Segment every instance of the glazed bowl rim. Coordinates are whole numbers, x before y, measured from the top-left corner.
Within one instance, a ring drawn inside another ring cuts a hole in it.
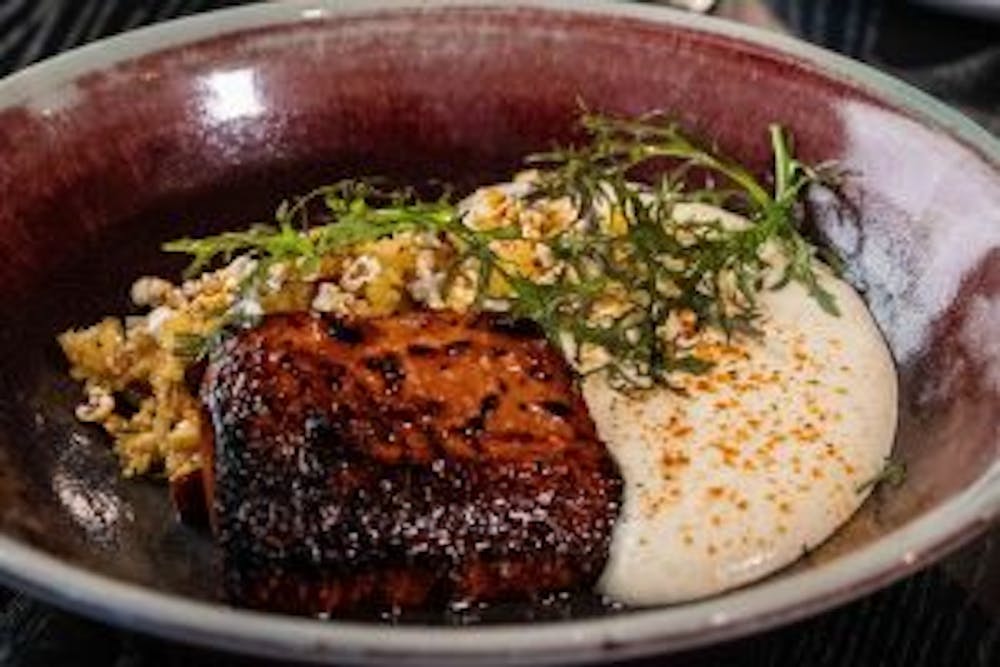
[[[696,646],[772,627],[850,600],[911,573],[983,531],[1000,511],[1000,461],[996,461],[967,489],[892,532],[859,549],[806,572],[797,572],[703,601],[582,620],[467,627],[431,626],[393,626],[355,622],[326,622],[241,610],[162,592],[110,578],[74,566],[6,535],[0,535],[0,580],[57,605],[111,622],[177,640],[261,655],[309,661],[329,660],[440,663],[483,659],[532,664],[622,658]],[[157,24],[84,46],[27,68],[0,81],[0,109],[23,104],[42,112],[59,101],[55,91],[83,76],[133,58],[235,32],[352,15],[367,15],[390,10],[460,7],[501,10],[524,8],[639,20],[733,39],[796,61],[892,103],[893,107],[961,142],[1000,170],[1000,141],[960,113],[911,86],[861,63],[790,37],[718,19],[646,5],[587,0],[332,0],[290,0],[225,9]]]

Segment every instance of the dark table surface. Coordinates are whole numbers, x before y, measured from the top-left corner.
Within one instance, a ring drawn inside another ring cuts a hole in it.
[[[667,658],[631,663],[637,665],[799,665],[813,667],[907,666],[1000,667],[1000,530],[999,526],[939,564],[882,591],[822,615],[765,634]],[[994,133],[1000,133],[1000,24],[933,13],[900,1],[858,0],[721,0],[713,11],[729,18],[795,34],[857,57],[902,77],[959,107]],[[274,663],[219,654],[132,633],[47,606],[15,592],[0,588],[0,665],[14,667],[76,665],[103,665],[119,667],[234,665],[261,667]],[[55,53],[122,30],[186,14],[240,3],[235,0],[0,0],[0,75]]]

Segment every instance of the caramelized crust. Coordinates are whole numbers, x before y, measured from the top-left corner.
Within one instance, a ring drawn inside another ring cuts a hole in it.
[[[206,461],[215,461],[205,478],[222,559],[226,595],[235,604],[302,614],[337,612],[361,607],[414,606],[456,601],[489,601],[592,586],[605,564],[622,481],[588,414],[565,360],[530,326],[493,317],[466,318],[455,314],[423,312],[355,322],[300,313],[275,316],[227,341],[209,365],[201,390],[210,425],[205,434]]]

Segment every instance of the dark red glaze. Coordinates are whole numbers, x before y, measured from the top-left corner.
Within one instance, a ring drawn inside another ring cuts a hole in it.
[[[51,339],[59,329],[127,309],[127,285],[138,274],[179,271],[182,258],[164,258],[156,249],[162,240],[266,218],[282,196],[348,175],[382,173],[406,182],[442,178],[464,186],[506,176],[525,153],[571,137],[578,99],[595,109],[630,113],[665,108],[759,171],[767,168],[767,124],[776,121],[790,129],[805,160],[838,160],[855,174],[849,186],[857,211],[819,207],[818,229],[846,257],[849,278],[862,289],[900,364],[902,387],[898,454],[911,465],[906,485],[871,502],[852,525],[805,566],[823,561],[822,555],[855,550],[953,498],[979,479],[998,454],[1000,353],[990,332],[999,329],[1000,166],[949,132],[894,108],[886,96],[754,44],[636,19],[518,8],[484,10],[449,8],[297,22],[211,39],[124,62],[66,85],[3,90],[7,100],[24,100],[0,112],[0,520],[6,532],[97,572],[180,594],[207,597],[207,540],[193,538],[174,522],[163,489],[154,483],[122,482],[102,435],[73,421],[72,410],[78,396]],[[539,618],[528,605],[499,615],[500,620]],[[608,611],[598,606],[574,611],[577,616]]]
[[[298,313],[268,317],[262,324],[227,341],[209,365],[201,392],[212,427],[206,436],[206,489],[212,498],[213,524],[221,555],[225,596],[234,604],[297,614],[342,613],[359,608],[427,607],[532,598],[551,592],[589,590],[604,569],[623,484],[611,456],[598,437],[567,362],[544,338],[496,317],[467,318],[449,313],[418,313],[353,322]]]

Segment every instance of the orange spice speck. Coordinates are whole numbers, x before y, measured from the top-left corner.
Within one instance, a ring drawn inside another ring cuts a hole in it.
[[[682,438],[685,437],[693,432],[693,427],[686,425],[676,427],[672,432],[672,435],[678,438]]]
[[[661,462],[663,466],[669,468],[687,465],[691,462],[689,457],[684,451],[676,451],[666,450],[661,457]]]

